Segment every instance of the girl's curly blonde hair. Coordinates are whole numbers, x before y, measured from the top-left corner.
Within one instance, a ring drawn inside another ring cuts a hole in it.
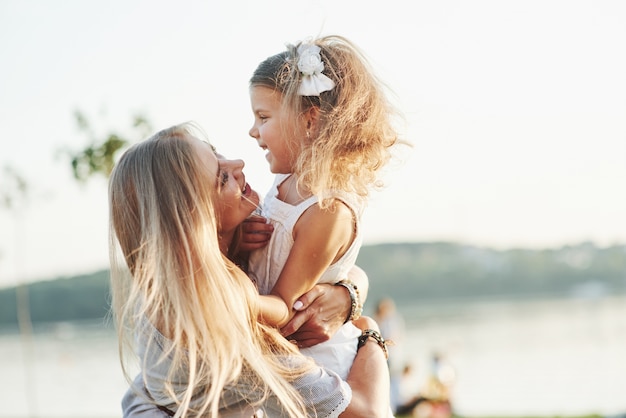
[[[297,65],[297,51],[300,44],[288,46],[287,50],[266,59],[258,66],[250,80],[250,86],[265,86],[282,93],[282,106],[296,118],[314,107],[320,110],[316,134],[301,139],[302,143],[293,169],[301,186],[319,197],[321,202],[332,196],[333,191],[344,191],[366,198],[371,188],[382,186],[378,172],[391,158],[391,148],[401,142],[394,126],[394,117],[400,115],[387,99],[382,84],[374,74],[365,56],[353,43],[341,36],[327,36],[310,41],[321,49],[320,54],[324,67],[323,73],[335,83],[335,87],[316,96],[302,96],[298,92],[302,76]]]

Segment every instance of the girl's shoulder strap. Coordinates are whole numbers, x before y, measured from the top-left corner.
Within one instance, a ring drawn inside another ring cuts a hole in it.
[[[266,196],[277,196],[278,194],[278,187],[292,174],[276,174],[272,185],[268,191]]]
[[[334,191],[331,193],[331,197],[341,201],[349,207],[357,217],[361,217],[365,209],[367,203],[366,199],[354,193],[350,193],[341,191]]]
[[[277,188],[293,174],[276,174],[272,188]]]

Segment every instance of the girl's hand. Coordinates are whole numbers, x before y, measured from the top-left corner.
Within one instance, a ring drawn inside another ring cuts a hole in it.
[[[242,235],[240,245],[240,252],[249,252],[263,247],[267,245],[273,231],[273,227],[264,217],[257,215],[253,215],[244,220],[242,227]]]

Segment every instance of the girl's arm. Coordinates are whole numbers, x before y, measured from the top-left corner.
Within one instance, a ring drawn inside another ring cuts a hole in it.
[[[290,317],[290,309],[283,299],[278,296],[269,294],[271,295],[259,295],[259,321],[268,325],[279,327],[286,323]]]
[[[292,308],[299,297],[313,288],[325,270],[345,253],[354,239],[354,220],[352,211],[342,202],[335,200],[328,208],[322,209],[317,205],[313,205],[304,212],[294,227],[294,243],[286,263],[270,295],[261,298],[261,320],[271,325],[281,327],[287,323],[295,313]]]

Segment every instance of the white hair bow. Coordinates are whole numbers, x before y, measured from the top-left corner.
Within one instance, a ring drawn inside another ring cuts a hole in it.
[[[306,96],[318,96],[323,92],[328,91],[334,88],[335,84],[331,79],[322,73],[324,69],[324,64],[321,59],[320,52],[321,48],[316,45],[307,43],[308,44],[302,44],[296,49],[299,57],[297,65],[302,75],[301,83],[298,91],[299,95]]]

